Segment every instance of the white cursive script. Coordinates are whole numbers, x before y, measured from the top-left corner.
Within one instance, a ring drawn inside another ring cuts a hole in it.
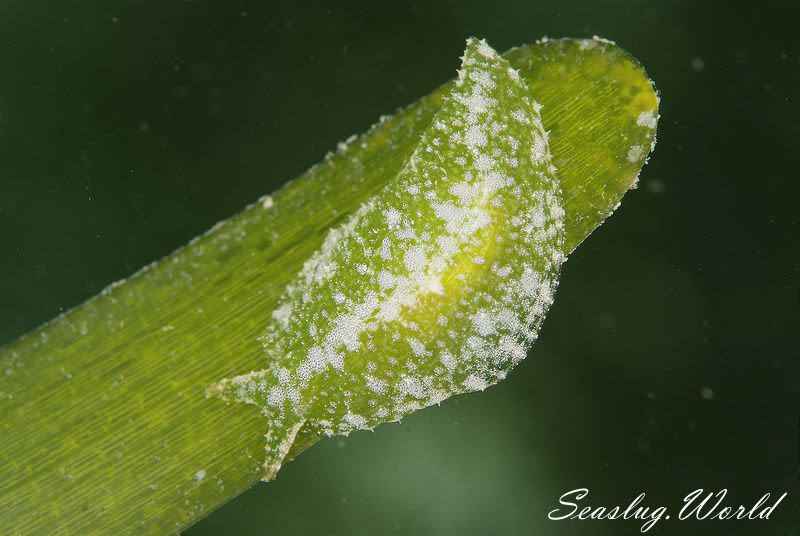
[[[642,522],[640,532],[644,533],[650,531],[661,519],[670,520],[666,506],[647,506],[643,504],[646,497],[646,493],[639,493],[626,507],[618,506],[587,506],[579,507],[578,503],[586,498],[590,491],[586,488],[577,488],[563,494],[559,499],[560,507],[549,512],[548,517],[552,521],[571,520],[638,520]],[[690,519],[701,520],[726,520],[731,519],[768,520],[770,516],[789,493],[785,492],[768,505],[772,494],[766,492],[751,506],[740,505],[736,506],[723,504],[728,493],[727,489],[706,492],[701,487],[684,496],[683,503],[677,518],[682,521]]]
[[[588,506],[579,509],[577,502],[569,501],[573,496],[575,501],[580,501],[586,497],[590,491],[586,488],[580,488],[568,492],[562,495],[559,500],[560,505],[571,507],[565,512],[561,514],[561,509],[554,509],[548,514],[548,518],[555,521],[569,519],[577,519],[582,520],[593,519],[597,520],[636,519],[645,521],[640,529],[642,533],[649,531],[666,513],[666,507],[662,506],[655,508],[639,505],[645,499],[645,493],[641,493],[629,503],[624,510],[619,505],[609,508],[601,506],[596,507]]]
[[[688,494],[684,499],[684,505],[681,509],[678,517],[682,520],[693,518],[698,520],[715,519],[721,520],[732,519],[769,519],[769,515],[774,511],[787,495],[786,491],[770,506],[765,506],[771,495],[767,493],[761,496],[753,506],[749,508],[743,505],[739,505],[735,507],[722,505],[727,493],[727,489],[723,489],[715,493],[711,492],[704,493],[704,489],[700,488]]]

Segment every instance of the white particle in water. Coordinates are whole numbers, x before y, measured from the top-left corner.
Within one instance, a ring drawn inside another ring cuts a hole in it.
[[[661,194],[665,192],[666,186],[662,180],[656,179],[651,179],[646,181],[645,185],[648,191],[655,194]]]

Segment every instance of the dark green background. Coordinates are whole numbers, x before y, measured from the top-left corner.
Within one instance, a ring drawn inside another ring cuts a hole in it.
[[[376,431],[322,442],[285,467],[275,483],[257,486],[196,525],[188,534],[617,534],[638,532],[638,522],[553,522],[546,519],[561,493],[583,486],[591,490],[587,505],[624,505],[642,491],[648,504],[670,506],[674,518],[656,525],[660,534],[800,534],[798,321],[799,283],[800,46],[796,36],[800,15],[795,3],[631,2],[341,3],[336,7],[244,1],[31,2],[3,1],[0,11],[0,342],[7,342],[168,252],[305,170],[343,139],[453,77],[467,35],[485,37],[499,50],[542,37],[605,35],[642,61],[663,95],[658,145],[637,189],[626,196],[622,208],[569,258],[554,307],[533,354],[506,382],[481,394],[460,397]],[[769,522],[675,522],[683,495],[697,488],[728,489],[732,503],[753,503],[763,492],[790,493]]]

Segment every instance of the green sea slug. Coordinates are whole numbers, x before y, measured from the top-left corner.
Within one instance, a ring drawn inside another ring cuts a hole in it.
[[[481,390],[500,381],[527,353],[554,297],[564,253],[564,213],[559,185],[539,111],[519,73],[483,41],[469,39],[455,85],[398,175],[340,226],[335,228],[283,293],[261,340],[270,360],[270,367],[220,381],[209,388],[211,396],[257,405],[266,417],[264,480],[274,478],[300,429],[303,425],[322,435],[338,435],[392,421],[457,394]]]

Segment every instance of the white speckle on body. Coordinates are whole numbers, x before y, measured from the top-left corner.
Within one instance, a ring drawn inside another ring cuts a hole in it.
[[[635,145],[630,147],[627,154],[628,161],[634,163],[639,161],[643,153],[643,149],[641,145]]]
[[[383,270],[378,274],[377,279],[379,286],[383,289],[389,289],[394,287],[396,282],[395,278],[392,274],[387,271]]]
[[[370,375],[366,375],[365,378],[366,379],[368,388],[372,391],[377,394],[384,394],[386,391],[388,385],[386,381],[378,379]]]
[[[487,382],[483,379],[475,375],[469,375],[464,381],[464,386],[467,390],[472,391],[480,391],[485,390],[488,386]]]
[[[420,271],[425,268],[428,259],[422,246],[415,246],[405,252],[403,259],[406,269],[410,272]]]
[[[285,303],[273,310],[272,314],[272,318],[281,324],[285,324],[291,316],[292,309],[292,305],[288,303]]]
[[[360,415],[351,413],[347,413],[344,417],[344,421],[351,425],[353,429],[366,429],[368,422],[366,418]]]
[[[401,215],[399,211],[394,208],[389,208],[391,209],[386,210],[384,214],[387,223],[391,228],[399,224],[401,220]]]
[[[653,111],[643,111],[638,116],[636,124],[640,126],[646,127],[652,129],[656,128],[657,124],[657,114]]]

